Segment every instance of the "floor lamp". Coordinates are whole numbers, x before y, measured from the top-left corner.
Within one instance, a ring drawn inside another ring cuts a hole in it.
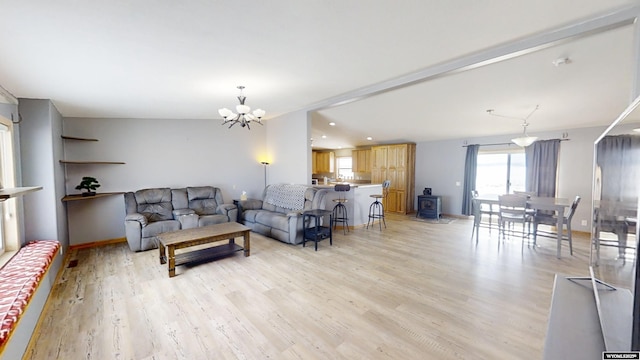
[[[269,164],[269,163],[264,161],[260,163],[264,166],[264,185],[266,189],[267,183],[267,167]]]

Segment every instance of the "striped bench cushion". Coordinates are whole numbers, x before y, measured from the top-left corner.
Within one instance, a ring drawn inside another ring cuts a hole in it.
[[[27,244],[14,255],[7,264],[0,269],[0,348],[6,343],[19,318],[25,309],[31,297],[34,293],[42,277],[46,272],[60,246],[59,241],[45,240],[40,241],[34,241]]]

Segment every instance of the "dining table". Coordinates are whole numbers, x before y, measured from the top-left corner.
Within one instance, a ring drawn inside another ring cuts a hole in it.
[[[566,209],[571,207],[573,201],[567,198],[549,197],[540,197],[533,196],[528,197],[527,204],[528,208],[536,210],[541,210],[556,211],[557,219],[557,249],[556,254],[557,258],[561,258],[561,245],[563,234],[563,215]],[[490,206],[499,205],[499,195],[491,194],[481,195],[473,198],[474,206],[474,225],[477,240],[481,220],[479,210],[481,205],[485,204]]]

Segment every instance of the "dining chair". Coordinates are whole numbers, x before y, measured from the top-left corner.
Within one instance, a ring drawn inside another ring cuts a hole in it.
[[[567,240],[569,244],[570,254],[573,255],[572,248],[572,236],[571,225],[572,219],[579,204],[581,199],[581,196],[576,196],[572,204],[567,213],[562,214],[562,221],[563,225],[567,230],[567,234],[566,239],[563,235],[563,240]],[[558,214],[551,214],[539,212],[533,216],[533,234],[534,246],[536,243],[537,237],[539,233],[538,226],[541,224],[551,226],[557,226]],[[557,232],[545,231],[540,236],[557,237]],[[556,231],[563,232],[563,229],[556,229]]]
[[[522,230],[522,239],[524,244],[524,238],[529,235],[525,235],[525,226],[530,220],[530,216],[527,212],[527,198],[520,195],[511,194],[499,195],[499,223],[503,238],[504,240],[507,227],[507,225],[521,224]],[[512,229],[510,233],[514,233]]]
[[[490,204],[480,204],[478,209],[476,208],[477,204],[473,199],[479,198],[479,194],[477,190],[471,190],[472,200],[472,208],[474,216],[478,216],[479,218],[473,220],[481,223],[483,215],[488,215],[489,220],[488,225],[489,232],[491,232],[492,224],[492,220],[493,216],[499,219],[499,212],[494,205]],[[472,239],[476,228],[474,225],[472,232]]]
[[[529,222],[527,224],[527,229],[529,236],[531,233],[531,222],[533,218],[536,213],[536,210],[529,207],[527,207],[526,211],[529,216],[528,218]],[[537,192],[527,191],[519,191],[513,190],[513,194],[525,197],[529,199],[532,197],[537,196]]]
[[[530,197],[538,195],[535,193],[537,192],[524,191],[520,191],[514,190],[513,193],[517,195],[521,195]]]

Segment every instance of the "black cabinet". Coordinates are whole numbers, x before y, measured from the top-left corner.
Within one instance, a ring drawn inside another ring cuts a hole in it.
[[[433,219],[440,219],[442,210],[441,209],[442,205],[442,201],[440,196],[427,195],[418,195],[418,205],[417,210],[416,217],[421,217]]]

